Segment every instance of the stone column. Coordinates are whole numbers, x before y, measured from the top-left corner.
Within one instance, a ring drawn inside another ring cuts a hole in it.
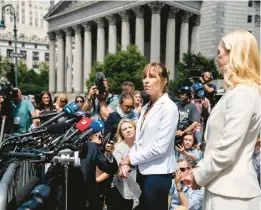
[[[73,31],[72,28],[68,28],[64,30],[66,34],[66,45],[65,68],[67,69],[66,84],[66,92],[71,93],[72,91],[72,35]]]
[[[165,63],[166,67],[170,72],[170,80],[174,80],[175,70],[175,37],[176,29],[175,31],[176,24],[175,20],[177,12],[179,11],[179,9],[174,7],[170,7],[170,10],[168,14],[167,28],[166,39],[166,58]]]
[[[92,41],[91,24],[88,22],[83,24],[84,30],[84,65],[84,69],[83,82],[84,90],[85,94],[87,92],[86,81],[88,78],[89,80],[89,75],[91,71],[92,63]]]
[[[126,50],[127,47],[130,43],[130,30],[129,19],[129,15],[128,11],[122,11],[124,12],[120,12],[119,14],[121,17],[122,22],[121,27],[121,40],[122,50]]]
[[[83,78],[82,71],[83,55],[82,57],[83,52],[82,41],[82,36],[81,31],[82,33],[82,27],[79,25],[75,25],[77,26],[73,26],[73,28],[75,32],[75,47],[74,66],[73,82],[74,88],[74,93],[80,93],[83,91],[82,86],[83,88],[82,82]]]
[[[191,52],[196,54],[199,53],[199,31],[200,19],[200,15],[197,15],[197,16],[192,29],[191,42]]]
[[[181,62],[183,58],[183,54],[188,52],[189,46],[189,19],[192,14],[186,11],[184,15],[182,16],[182,20],[180,32],[180,46],[179,59]]]
[[[57,40],[58,54],[58,58],[57,75],[57,92],[60,93],[64,92],[65,90],[64,86],[65,80],[65,55],[64,36],[64,32],[61,30],[60,29],[57,33]]]
[[[98,62],[102,62],[104,61],[105,51],[105,37],[104,24],[104,20],[105,19],[101,18],[95,21],[97,24],[97,60]]]
[[[108,52],[113,54],[116,53],[117,49],[117,35],[116,20],[116,16],[114,15],[110,15],[106,17],[108,19],[109,23],[109,41]]]
[[[55,74],[55,33],[53,32],[48,32],[49,40],[50,40],[49,49],[49,62],[50,66],[49,75],[49,92],[53,94],[56,90]]]
[[[140,6],[133,9],[134,12],[136,17],[136,28],[135,33],[136,31],[135,38],[135,43],[138,47],[142,55],[144,55],[144,12],[143,7]]]
[[[160,37],[161,29],[161,18],[160,13],[162,8],[165,5],[160,2],[152,2],[150,3],[149,2],[149,7],[150,7],[152,12],[151,23],[151,41],[150,58],[150,62],[160,62],[160,49],[161,41]]]

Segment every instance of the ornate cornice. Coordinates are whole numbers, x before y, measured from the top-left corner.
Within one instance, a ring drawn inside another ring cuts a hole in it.
[[[70,26],[69,28],[64,29],[64,31],[67,37],[68,36],[72,36],[73,32],[73,30]]]
[[[112,14],[105,17],[108,21],[110,26],[111,25],[116,25],[116,15],[114,14]]]
[[[51,41],[55,40],[55,33],[53,32],[47,32],[49,40],[53,40]]]
[[[184,11],[184,13],[181,18],[182,22],[184,23],[188,23],[189,19],[193,14],[191,12],[185,11]]]
[[[132,9],[137,19],[138,18],[143,18],[144,16],[144,8],[141,6],[137,7],[136,7]]]
[[[95,19],[95,23],[96,23],[98,28],[104,28],[105,23],[104,18],[100,18],[96,20]]]
[[[194,26],[199,26],[200,24],[200,20],[201,16],[200,15],[196,15],[196,20],[195,18]]]
[[[148,4],[148,5],[150,8],[152,12],[152,14],[160,14],[161,11],[165,4],[162,3],[157,1],[155,1]]]
[[[59,30],[57,31],[56,32],[57,38],[63,38],[64,36],[64,31],[63,30]]]
[[[176,18],[176,15],[180,10],[181,9],[171,6],[169,11],[168,16],[170,18]]]
[[[120,15],[123,22],[125,22],[129,21],[129,12],[127,11],[123,11],[118,14]]]
[[[76,25],[72,27],[75,32],[75,34],[80,34],[82,32],[82,28],[81,25]]]
[[[86,23],[82,23],[82,25],[85,31],[91,31],[92,27],[92,26],[90,22],[84,22]]]

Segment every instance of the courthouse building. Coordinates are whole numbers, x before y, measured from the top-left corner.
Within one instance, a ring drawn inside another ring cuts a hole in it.
[[[103,62],[104,58],[107,53],[115,53],[117,44],[121,44],[123,51],[128,44],[136,44],[143,55],[150,61],[162,62],[171,71],[170,78],[175,79],[176,72],[175,67],[176,63],[183,58],[183,53],[190,51],[196,53],[200,52],[204,55],[212,58],[216,56],[216,50],[222,36],[228,32],[235,29],[244,29],[249,31],[255,35],[260,44],[260,1],[225,1],[221,2],[213,1],[59,1],[45,16],[45,20],[49,23],[50,57],[49,91],[53,93],[67,92],[70,93],[82,93],[86,91],[85,82],[89,75],[92,66],[95,61]]]

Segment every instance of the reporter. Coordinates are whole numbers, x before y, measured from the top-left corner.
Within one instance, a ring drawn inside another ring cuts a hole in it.
[[[176,166],[174,144],[175,135],[179,116],[177,107],[173,101],[168,97],[167,90],[169,75],[167,70],[161,63],[150,63],[144,68],[143,75],[143,81],[144,89],[151,99],[149,103],[145,105],[142,109],[141,115],[137,123],[136,136],[136,140],[129,155],[121,162],[120,173],[122,177],[126,177],[126,174],[130,165],[137,166],[138,171],[137,180],[142,190],[142,194],[140,201],[139,209],[150,210],[168,209],[168,193],[171,185],[172,177],[172,173],[176,170]]]
[[[207,210],[233,209],[242,210],[260,208],[260,190],[254,168],[251,161],[260,127],[260,56],[257,43],[253,35],[247,31],[241,30],[236,30],[223,37],[218,47],[218,57],[217,59],[221,72],[224,76],[224,80],[227,91],[223,97],[216,105],[210,115],[206,128],[205,138],[207,143],[204,157],[197,168],[193,171],[193,176],[188,176],[188,182],[191,182],[191,187],[205,186],[205,197],[203,207]]]

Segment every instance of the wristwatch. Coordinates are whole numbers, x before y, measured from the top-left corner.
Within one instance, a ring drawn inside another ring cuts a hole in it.
[[[177,190],[177,192],[182,192],[183,190],[181,186],[180,188],[176,188]]]

